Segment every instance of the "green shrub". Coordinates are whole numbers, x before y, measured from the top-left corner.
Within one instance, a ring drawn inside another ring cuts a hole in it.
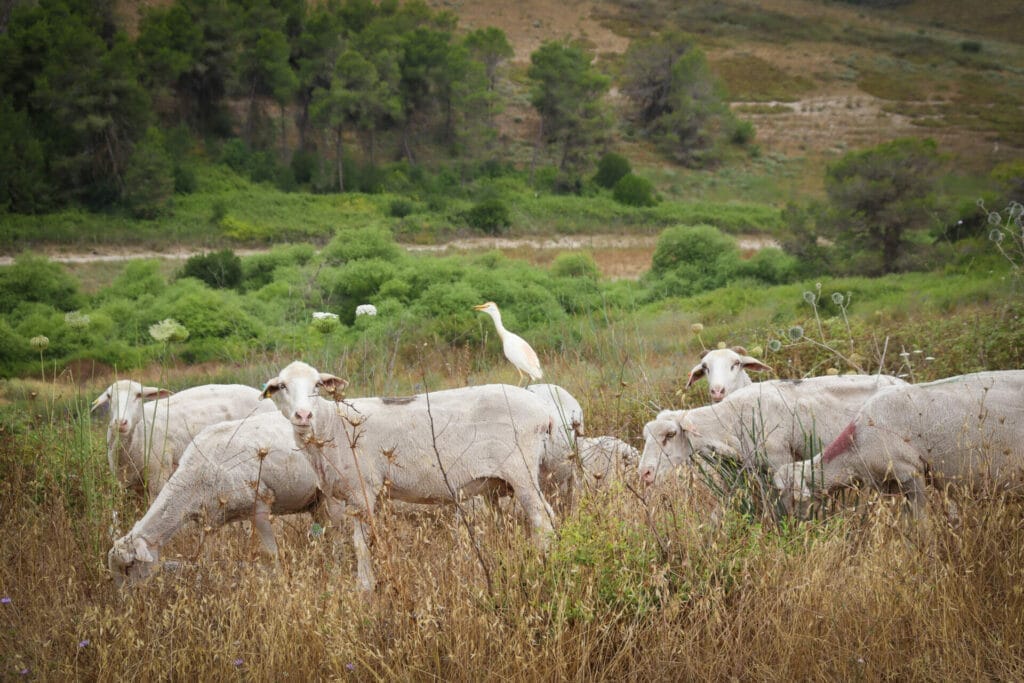
[[[583,278],[597,280],[600,274],[596,263],[592,255],[588,252],[568,252],[557,255],[552,263],[551,272],[557,277]]]
[[[183,325],[189,333],[188,344],[207,338],[219,338],[236,337],[240,339],[251,339],[258,336],[262,328],[258,320],[244,309],[239,295],[231,291],[210,289],[206,285],[191,279],[183,279],[169,287],[161,298],[157,300],[148,312],[149,325],[171,317]]]
[[[739,121],[738,119],[733,127],[730,137],[730,141],[734,144],[741,145],[749,145],[755,138],[756,134],[756,130],[753,124],[749,121]]]
[[[309,262],[315,254],[315,248],[309,244],[294,244],[276,247],[267,253],[254,255],[242,259],[242,282],[247,290],[258,289],[267,285],[274,281],[276,270],[281,267],[293,265],[303,265]]]
[[[396,218],[403,218],[413,213],[415,209],[415,206],[412,201],[404,198],[393,199],[389,204],[389,216]]]
[[[175,164],[172,172],[174,193],[184,195],[192,194],[198,187],[198,180],[194,169],[191,165],[183,164]]]
[[[681,226],[665,230],[659,238],[652,260],[652,269],[643,281],[653,285],[650,294],[655,298],[692,294],[722,286],[737,272],[740,263],[739,252],[735,240],[711,226]]]
[[[492,198],[483,200],[464,213],[466,222],[471,227],[490,235],[498,235],[506,232],[511,225],[511,220],[508,208],[500,199]]]
[[[654,188],[652,183],[646,179],[631,173],[618,180],[613,189],[613,197],[618,202],[629,206],[640,207],[654,206],[657,202],[654,196]]]
[[[306,149],[299,149],[293,155],[290,165],[293,177],[296,183],[303,185],[310,183],[313,179],[316,172],[319,166],[319,156],[315,151]]]
[[[402,254],[402,250],[395,242],[390,229],[376,225],[370,225],[361,228],[349,227],[340,228],[328,244],[323,248],[321,255],[328,264],[337,265],[360,259],[380,259],[388,261],[396,261]]]
[[[600,160],[598,164],[598,168],[593,179],[596,184],[607,189],[612,189],[621,178],[632,172],[632,169],[628,159],[621,155],[613,152],[608,152]]]
[[[78,290],[78,283],[59,264],[51,262],[44,257],[26,252],[16,257],[12,266],[0,269],[0,313],[10,313],[22,302],[33,302],[46,303],[58,310],[67,311],[79,308],[83,305],[84,300]]]
[[[193,277],[202,281],[214,288],[237,288],[242,282],[242,267],[241,260],[230,248],[219,251],[190,257],[187,261],[181,273],[181,277]]]
[[[748,260],[739,262],[736,274],[741,277],[751,277],[767,284],[784,284],[794,281],[799,275],[799,263],[797,259],[777,248],[770,247],[759,250]]]
[[[975,54],[982,52],[982,45],[979,41],[973,40],[965,40],[960,43],[960,48],[963,52]]]

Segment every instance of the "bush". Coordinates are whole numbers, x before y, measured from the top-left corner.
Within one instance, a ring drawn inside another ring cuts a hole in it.
[[[239,286],[242,280],[242,268],[241,259],[228,248],[220,251],[207,254],[193,256],[188,259],[181,273],[181,277],[192,277],[198,279],[214,288],[235,288]]]
[[[631,166],[628,160],[623,156],[613,152],[608,152],[599,160],[597,172],[594,177],[594,182],[600,186],[608,189],[612,189],[620,179],[632,172]]]
[[[500,199],[485,199],[464,213],[467,224],[471,227],[491,235],[498,235],[506,232],[511,225],[511,220],[508,208]]]
[[[683,226],[667,229],[660,237],[652,259],[652,269],[646,278],[647,283],[654,285],[652,292],[655,297],[688,295],[722,286],[736,273],[740,266],[739,250],[734,239],[722,233],[712,226]]]
[[[654,188],[652,183],[646,179],[631,173],[622,177],[615,185],[613,189],[613,196],[616,201],[625,205],[638,207],[653,206],[657,203],[654,194]]]
[[[331,265],[336,265],[355,260],[376,258],[388,261],[395,261],[400,257],[402,250],[395,242],[389,229],[375,225],[371,225],[362,228],[346,227],[340,228],[332,239],[324,248],[321,253],[326,262]]]
[[[746,145],[752,142],[756,135],[756,130],[753,124],[748,121],[737,121],[734,126],[729,140],[734,144],[741,145]]]
[[[83,299],[78,290],[77,282],[58,264],[51,262],[44,257],[28,253],[24,253],[16,257],[13,265],[0,270],[0,313],[10,313],[22,302],[37,302],[47,304],[58,310],[69,311],[82,307]]]
[[[295,182],[299,184],[306,184],[312,181],[319,166],[319,158],[315,151],[305,149],[301,149],[294,152],[290,165]]]
[[[551,269],[553,274],[557,277],[583,278],[595,280],[599,278],[599,271],[596,263],[592,255],[586,252],[568,252],[559,254],[554,260]]]
[[[396,218],[403,218],[413,213],[415,209],[413,202],[404,198],[399,198],[391,201],[389,205],[389,216]]]
[[[754,278],[766,284],[784,284],[794,281],[799,276],[799,263],[797,259],[777,248],[770,247],[759,250],[748,261],[741,261],[737,270],[737,276]]]

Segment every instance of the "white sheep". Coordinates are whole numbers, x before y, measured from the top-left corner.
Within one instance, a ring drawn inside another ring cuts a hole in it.
[[[355,316],[357,317],[365,315],[370,316],[376,316],[378,312],[376,306],[372,304],[361,304],[356,307],[355,312]]]
[[[802,380],[774,380],[756,383],[732,393],[722,402],[689,410],[663,411],[644,427],[645,446],[639,464],[640,479],[646,484],[658,483],[670,470],[707,458],[729,457],[751,466],[763,458],[773,470],[816,452],[816,444],[827,443],[839,434],[866,399],[885,387],[906,384],[902,380],[886,375],[821,376]]]
[[[241,420],[220,423],[206,428],[187,447],[178,467],[144,515],[127,534],[116,540],[108,554],[108,568],[117,584],[141,580],[150,574],[158,561],[161,548],[190,520],[214,528],[239,520],[251,520],[268,555],[277,560],[277,547],[270,521],[271,515],[311,512],[318,521],[341,525],[345,508],[336,501],[324,498],[318,491],[318,480],[303,454],[295,449],[292,425],[275,410]]]
[[[602,486],[621,479],[624,473],[636,469],[639,459],[639,451],[632,446],[613,436],[600,436],[596,437],[580,437],[576,440],[581,466],[586,483],[591,486]]]
[[[545,548],[553,531],[553,511],[539,490],[539,469],[553,425],[550,416],[533,394],[515,386],[489,385],[447,390],[398,399],[364,398],[329,401],[316,396],[319,389],[337,398],[347,382],[296,360],[265,384],[265,395],[271,396],[292,425],[296,444],[303,449],[317,474],[321,491],[348,504],[355,512],[353,543],[357,560],[357,578],[360,589],[371,590],[375,584],[368,544],[377,499],[386,487],[392,499],[416,503],[454,502],[471,495],[514,495],[526,514],[538,544]]]
[[[711,400],[716,403],[722,400],[730,393],[750,385],[752,381],[746,371],[771,371],[771,368],[758,359],[748,355],[744,347],[736,347],[708,351],[697,365],[690,371],[686,387],[688,388],[702,377],[707,376]]]
[[[1024,470],[1024,370],[973,373],[923,384],[893,387],[870,398],[839,435],[812,459],[791,464],[775,473],[775,482],[790,507],[858,482],[878,488],[893,482],[906,494],[916,515],[924,503],[926,483],[942,491],[948,488],[1019,487]]]
[[[556,504],[563,511],[571,506],[577,481],[577,472],[578,466],[575,461],[577,437],[584,433],[584,421],[582,408],[577,400],[567,390],[556,384],[532,384],[525,389],[538,397],[551,416],[554,426],[552,437],[549,441],[541,468],[541,483],[545,497]]]
[[[261,400],[261,393],[254,388],[238,384],[228,385],[213,384],[194,387],[175,393],[159,388],[144,386],[134,380],[119,380],[111,385],[92,402],[92,411],[109,404],[110,416],[107,432],[107,448],[108,462],[112,472],[127,488],[155,497],[170,476],[189,442],[206,426],[224,421],[242,418],[255,413],[273,411],[275,406]]]

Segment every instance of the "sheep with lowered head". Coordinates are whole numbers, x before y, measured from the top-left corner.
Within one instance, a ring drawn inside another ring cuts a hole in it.
[[[193,387],[176,393],[160,388],[145,386],[134,380],[120,380],[113,383],[93,401],[91,411],[108,405],[110,417],[107,432],[107,448],[108,462],[112,472],[124,486],[141,494],[147,493],[151,499],[156,496],[175,468],[186,447],[203,428],[215,423],[242,418],[257,413],[273,411],[274,407],[270,402],[262,401],[259,391],[249,386],[212,384]]]
[[[343,524],[344,505],[319,494],[317,477],[302,453],[295,449],[292,425],[275,410],[239,420],[208,426],[187,447],[176,470],[143,516],[126,535],[116,540],[108,554],[108,568],[117,585],[145,579],[157,565],[161,548],[190,520],[216,528],[234,521],[251,520],[266,552],[276,560],[278,550],[270,521],[272,515],[310,512],[321,523]]]

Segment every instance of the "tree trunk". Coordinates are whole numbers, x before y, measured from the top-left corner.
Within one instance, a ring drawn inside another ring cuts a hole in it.
[[[340,126],[335,129],[335,147],[339,194],[345,192],[344,185],[343,156],[343,131]]]

